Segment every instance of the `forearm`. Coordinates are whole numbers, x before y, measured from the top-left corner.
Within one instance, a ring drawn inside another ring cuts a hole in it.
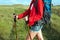
[[[30,14],[29,13],[30,10],[29,9],[27,10],[23,13],[16,16],[19,20],[20,19]]]

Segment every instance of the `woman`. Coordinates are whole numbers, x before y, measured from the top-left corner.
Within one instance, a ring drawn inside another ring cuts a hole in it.
[[[43,1],[41,0],[32,0],[30,6],[28,10],[27,10],[23,13],[16,16],[19,20],[20,19],[26,16],[28,16],[28,21],[27,19],[28,23],[28,24],[30,28],[30,30],[27,36],[26,40],[33,40],[36,35],[38,39],[39,40],[43,40],[42,31],[41,33],[42,26],[39,25],[38,21],[41,21],[43,17],[43,6],[44,8]]]

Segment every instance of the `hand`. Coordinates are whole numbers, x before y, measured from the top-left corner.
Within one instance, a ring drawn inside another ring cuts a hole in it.
[[[23,19],[26,21],[28,21],[28,16],[27,16]]]
[[[13,17],[18,19],[18,17],[14,12]]]
[[[17,20],[18,18],[18,16],[16,15]]]

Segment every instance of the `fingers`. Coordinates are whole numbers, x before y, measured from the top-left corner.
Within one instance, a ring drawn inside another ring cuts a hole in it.
[[[27,21],[28,21],[28,16],[24,17],[24,20]]]
[[[17,19],[18,19],[18,16],[16,15],[13,16]]]

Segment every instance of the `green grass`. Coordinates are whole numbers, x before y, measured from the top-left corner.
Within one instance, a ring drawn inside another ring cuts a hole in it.
[[[15,40],[15,36],[14,32],[11,31],[15,30],[13,28],[13,13],[19,14],[23,12],[27,9],[28,6],[19,5],[15,6],[17,5],[9,5],[11,6],[8,5],[4,6],[6,5],[1,5],[0,8],[0,40],[10,40],[11,37],[11,40]],[[52,15],[51,22],[51,27],[44,27],[43,31],[44,39],[47,40],[60,40],[59,36],[60,38],[60,17],[57,15],[53,13]],[[28,32],[28,30],[25,24],[25,21],[22,19],[19,20],[18,19],[16,25],[17,23],[17,30],[18,36],[18,40],[25,40],[26,36]],[[55,7],[58,8],[59,10],[59,7]],[[55,8],[54,6],[53,8]],[[14,34],[14,35],[13,36],[13,34]],[[36,40],[36,39],[35,38],[35,40]]]

